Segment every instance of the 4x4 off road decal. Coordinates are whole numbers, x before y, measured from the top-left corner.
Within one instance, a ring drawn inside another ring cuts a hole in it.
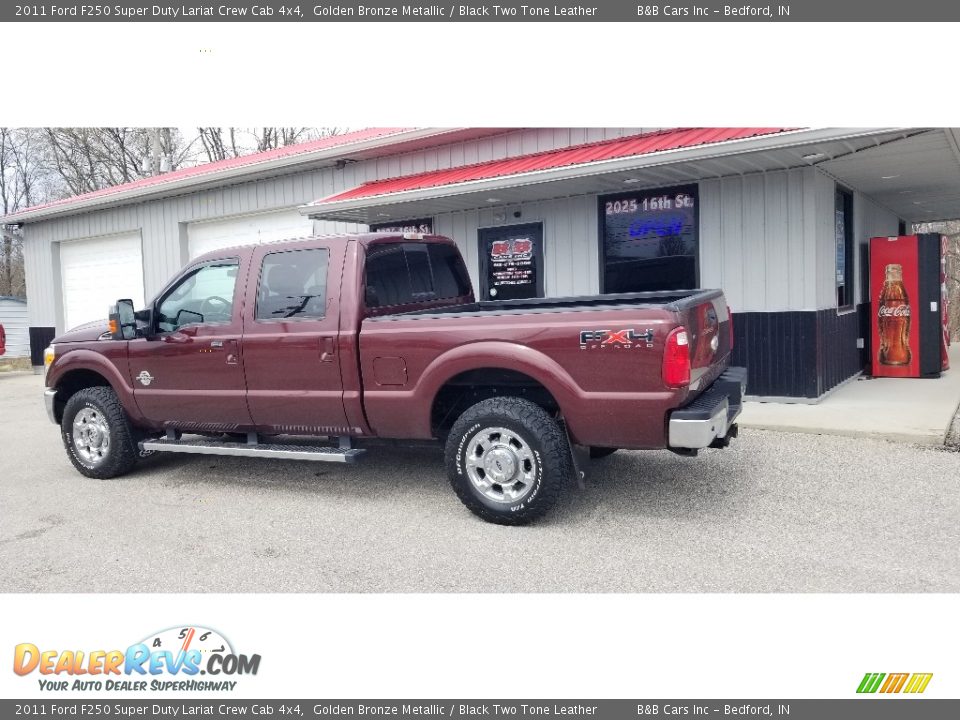
[[[588,350],[608,348],[619,349],[652,348],[654,335],[652,328],[639,331],[632,328],[619,330],[604,329],[590,330],[581,330],[579,336],[581,350]]]

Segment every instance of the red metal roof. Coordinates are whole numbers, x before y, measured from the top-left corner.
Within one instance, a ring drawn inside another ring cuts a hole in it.
[[[470,165],[368,182],[347,191],[318,200],[314,205],[319,206],[330,203],[494,178],[640,155],[780,133],[790,128],[683,128],[631,136]]]
[[[337,147],[411,130],[413,128],[369,128],[344,134],[321,138],[313,141],[291,145],[267,151],[186,168],[117,185],[20,210],[13,215],[54,207],[67,206],[85,200],[125,193],[132,190],[155,186],[159,187],[187,178],[197,176],[212,175],[225,170],[255,165],[279,159]]]

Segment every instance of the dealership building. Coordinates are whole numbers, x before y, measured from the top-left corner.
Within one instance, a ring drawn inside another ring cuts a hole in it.
[[[722,287],[735,314],[735,362],[748,366],[750,396],[814,401],[864,369],[870,351],[867,245],[870,237],[908,233],[912,223],[960,218],[960,130],[936,128],[374,128],[169,173],[19,211],[0,220],[23,232],[32,356],[39,366],[43,348],[57,332],[105,316],[108,303],[125,296],[142,306],[190,259],[217,248],[310,235],[382,229],[435,233],[452,237],[462,250],[479,298],[550,297],[697,287]],[[496,254],[518,242],[534,260],[507,282]]]

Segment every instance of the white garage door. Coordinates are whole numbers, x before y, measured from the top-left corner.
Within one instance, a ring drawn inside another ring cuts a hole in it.
[[[60,243],[60,257],[65,323],[66,330],[90,321],[107,318],[109,306],[121,298],[131,298],[138,309],[144,306],[143,272],[140,233],[127,234]]]
[[[191,259],[213,250],[240,245],[252,244],[310,236],[313,232],[313,221],[303,216],[294,208],[276,212],[262,213],[188,224],[189,255]]]

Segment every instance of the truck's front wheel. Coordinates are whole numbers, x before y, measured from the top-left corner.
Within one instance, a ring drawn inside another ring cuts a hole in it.
[[[97,386],[83,389],[72,395],[65,405],[61,426],[62,438],[70,460],[79,472],[88,477],[103,479],[119,476],[131,470],[136,463],[138,452],[132,429],[120,402],[113,390],[108,387]]]
[[[467,409],[456,421],[447,439],[445,453],[448,472],[452,486],[460,499],[476,515],[490,522],[508,525],[523,525],[542,516],[554,505],[564,484],[572,471],[570,451],[566,436],[556,420],[538,405],[519,398],[503,397],[484,400]]]

